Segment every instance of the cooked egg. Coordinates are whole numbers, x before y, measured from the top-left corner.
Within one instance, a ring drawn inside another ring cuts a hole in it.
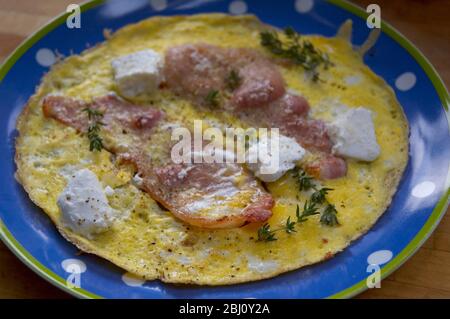
[[[328,227],[321,224],[318,216],[313,216],[297,227],[297,232],[290,234],[279,232],[277,242],[256,242],[258,223],[232,229],[210,230],[188,226],[160,207],[150,196],[139,189],[140,177],[135,175],[132,167],[119,165],[108,151],[90,152],[88,139],[74,129],[42,115],[41,99],[48,94],[58,94],[88,101],[117,90],[112,62],[123,56],[150,49],[161,55],[173,45],[203,42],[226,47],[249,47],[268,54],[260,45],[259,32],[267,27],[252,16],[233,17],[219,14],[187,16],[155,17],[121,29],[101,44],[79,55],[71,56],[54,66],[44,77],[34,96],[29,101],[18,122],[19,135],[16,146],[17,176],[32,200],[48,214],[63,235],[81,249],[104,258],[132,273],[148,279],[160,279],[166,282],[217,285],[251,281],[269,277],[321,261],[341,251],[370,228],[387,208],[396,189],[407,161],[408,147],[408,126],[400,106],[392,89],[365,65],[360,54],[354,51],[346,39],[338,37],[304,36],[318,48],[329,54],[334,66],[321,73],[325,83],[313,83],[301,67],[279,66],[288,87],[306,96],[315,117],[330,121],[338,103],[353,109],[364,105],[373,115],[374,132],[379,145],[379,155],[373,162],[364,162],[348,159],[348,173],[344,178],[322,181],[322,185],[334,189],[328,196],[328,200],[337,208],[340,227]],[[61,220],[65,210],[58,203],[58,198],[71,183],[67,179],[67,168],[78,170],[89,169],[104,189],[108,186],[115,191],[107,193],[107,203],[120,217],[90,237],[83,236]],[[230,114],[203,111],[166,90],[144,91],[132,99],[134,103],[152,105],[165,111],[169,122],[191,123],[198,118],[220,127],[244,127],[242,123]],[[290,216],[294,219],[296,204],[302,205],[307,195],[300,191],[292,174],[286,173],[282,178],[266,185],[276,202],[269,224],[277,228]],[[158,160],[158,148],[153,148],[152,158]],[[131,143],[124,134],[123,143]]]

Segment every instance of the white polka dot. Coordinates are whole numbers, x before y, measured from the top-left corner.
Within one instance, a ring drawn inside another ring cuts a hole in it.
[[[86,264],[82,261],[78,259],[66,259],[61,262],[62,269],[63,268],[66,272],[71,273],[83,273],[85,272],[87,268]]]
[[[401,75],[396,79],[395,84],[398,89],[402,91],[406,91],[411,89],[416,83],[416,77],[414,73],[410,72],[406,72]]]
[[[142,286],[145,282],[146,280],[140,277],[133,274],[126,272],[128,273],[123,274],[122,277],[122,281],[127,285],[133,287],[137,287]]]
[[[167,7],[167,0],[150,0],[150,4],[154,10],[158,11],[162,11],[166,9]]]
[[[389,250],[380,250],[375,252],[374,252],[368,256],[367,260],[368,264],[381,265],[386,263],[393,258],[393,253]]]
[[[306,13],[308,12],[312,9],[314,5],[314,1],[312,0],[296,0],[295,6],[296,10],[300,13]]]
[[[432,194],[434,191],[436,187],[434,183],[430,181],[425,181],[415,186],[412,191],[412,195],[415,197],[420,198],[424,198]]]
[[[230,3],[229,7],[229,11],[232,15],[233,14],[237,15],[246,13],[248,8],[246,3],[243,1],[234,1]]]
[[[37,62],[42,66],[47,67],[51,66],[52,65],[56,62],[56,57],[53,51],[49,49],[45,48],[43,48],[38,50],[35,57]]]

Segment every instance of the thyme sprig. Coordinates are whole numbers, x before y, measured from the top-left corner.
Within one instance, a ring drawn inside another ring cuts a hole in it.
[[[296,221],[291,220],[291,216],[289,216],[284,224],[278,228],[272,229],[268,223],[264,224],[258,231],[258,241],[264,241],[268,242],[277,240],[275,233],[281,231],[283,231],[289,234],[296,232],[295,227],[299,224],[307,221],[307,217],[319,214],[316,207],[314,203],[306,201],[302,212],[300,212],[300,208],[297,204],[296,211]]]
[[[315,191],[311,196],[311,200],[316,203],[318,204],[322,204],[323,203],[326,201],[326,196],[328,193],[328,192],[333,190],[334,189],[330,188],[325,187]]]
[[[205,97],[205,101],[207,105],[212,106],[218,106],[220,103],[220,92],[217,90],[210,90],[206,96]]]
[[[297,167],[293,169],[293,177],[296,178],[299,190],[299,191],[303,191],[314,190],[310,197],[310,203],[316,205],[325,205],[325,208],[321,214],[320,222],[324,225],[329,226],[335,226],[340,224],[337,217],[337,211],[334,205],[331,204],[327,201],[326,196],[327,194],[334,189],[325,187],[319,188],[317,186],[313,181],[313,178],[304,171]]]
[[[103,117],[103,113],[97,110],[90,108],[86,108],[82,110],[87,113],[89,122],[88,130],[87,135],[90,142],[90,146],[89,147],[90,151],[101,151],[103,148],[103,141],[99,134],[100,132],[100,128],[105,124],[100,121]]]
[[[266,223],[262,227],[258,229],[258,241],[263,241],[268,242],[277,240],[274,233],[282,229],[278,229],[272,230],[270,228],[270,225]]]
[[[328,204],[325,209],[321,216],[320,221],[323,224],[327,226],[334,226],[339,225],[339,222],[337,218],[337,211],[334,205],[330,204]]]
[[[296,168],[293,171],[293,177],[297,180],[299,188],[299,191],[307,191],[312,188],[315,187],[313,182],[313,178],[307,175],[305,171],[300,170]]]
[[[340,224],[337,218],[337,211],[334,205],[329,203],[326,198],[326,195],[334,189],[325,187],[318,188],[311,177],[304,172],[297,168],[295,168],[292,173],[297,182],[300,191],[306,191],[311,190],[315,191],[311,195],[309,199],[305,201],[302,211],[297,203],[295,217],[296,215],[296,221],[292,221],[290,215],[284,224],[277,228],[271,229],[271,226],[267,223],[262,226],[258,231],[258,241],[268,242],[277,240],[276,233],[282,231],[283,231],[289,234],[296,232],[296,226],[307,221],[309,217],[320,214],[320,221],[323,225],[332,227]],[[320,208],[326,206],[321,213]]]
[[[311,73],[313,81],[317,81],[320,79],[318,69],[321,65],[325,70],[334,64],[330,60],[328,55],[315,48],[313,44],[310,41],[302,39],[302,36],[295,31],[292,27],[289,27],[284,30],[285,40],[280,39],[278,33],[273,31],[264,31],[260,33],[260,41],[261,45],[268,49],[272,54],[289,60],[294,63],[303,67],[307,71]]]
[[[304,204],[303,210],[301,214],[300,213],[300,209],[298,204],[296,208],[296,212],[297,222],[299,223],[307,221],[307,217],[308,217],[319,214],[318,209],[315,202],[306,200]]]
[[[271,229],[271,226],[267,223],[262,226],[258,231],[258,241],[266,241],[264,242],[274,241],[278,239],[275,235],[275,233],[280,231],[284,231],[288,234],[290,234],[294,232],[296,232],[295,227],[297,223],[298,222],[292,221],[291,222],[291,217],[289,216],[286,221],[281,227],[273,229]]]
[[[237,71],[233,69],[230,72],[225,79],[225,83],[227,87],[230,91],[234,91],[235,90],[241,85],[242,81],[242,79]]]

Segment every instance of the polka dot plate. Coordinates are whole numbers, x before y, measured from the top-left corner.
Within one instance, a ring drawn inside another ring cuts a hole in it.
[[[206,12],[227,12],[233,14],[253,13],[265,22],[279,27],[292,26],[302,33],[316,33],[331,37],[346,19],[352,19],[354,26],[354,44],[359,45],[366,39],[370,30],[366,26],[367,12],[343,0],[297,0],[275,1],[243,0],[236,1],[214,0],[132,0],[128,1],[112,0],[108,1],[90,1],[81,6],[81,29],[69,29],[66,24],[67,14],[63,14],[32,35],[0,67],[0,102],[3,114],[0,118],[1,161],[0,198],[0,234],[2,239],[20,259],[41,276],[62,289],[78,297],[97,298],[337,298],[350,297],[374,285],[376,276],[385,277],[411,256],[429,236],[445,213],[449,199],[449,177],[450,145],[448,108],[450,101],[448,92],[435,70],[417,48],[389,25],[383,22],[381,35],[375,46],[365,58],[365,62],[394,88],[410,124],[410,159],[401,183],[390,207],[369,232],[351,244],[346,250],[327,261],[269,279],[251,283],[219,287],[177,286],[154,281],[145,282],[126,273],[121,269],[104,260],[88,254],[77,256],[77,249],[61,237],[49,219],[34,205],[14,178],[14,140],[17,134],[15,128],[16,118],[44,74],[55,61],[58,52],[65,55],[81,52],[88,46],[102,41],[104,28],[114,30],[154,15],[192,14]]]

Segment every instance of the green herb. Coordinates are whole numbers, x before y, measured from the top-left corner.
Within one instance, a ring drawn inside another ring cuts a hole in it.
[[[292,221],[290,215],[284,224],[280,228],[271,229],[269,224],[264,224],[258,231],[258,241],[263,241],[267,242],[277,240],[275,233],[280,231],[284,231],[288,234],[296,233],[296,225],[307,221],[309,217],[320,214],[320,222],[327,226],[336,226],[340,224],[337,218],[337,211],[334,205],[331,204],[327,201],[326,196],[328,192],[333,190],[333,189],[325,187],[318,189],[316,185],[313,182],[313,178],[309,176],[303,171],[297,168],[292,171],[295,178],[296,176],[300,191],[306,191],[312,189],[314,190],[309,200],[306,200],[303,206],[302,212],[299,205],[296,206],[296,221]],[[318,210],[325,205],[325,209],[321,212]]]
[[[307,175],[305,171],[302,171],[297,167],[293,169],[293,175],[295,179],[296,177],[299,186],[299,190],[302,191],[307,191],[310,189],[315,187],[312,181],[313,181],[313,178]]]
[[[205,102],[209,105],[213,106],[217,106],[219,105],[219,101],[220,95],[218,90],[210,90],[205,98]]]
[[[90,142],[90,146],[89,147],[90,151],[101,151],[103,148],[103,143],[102,139],[99,134],[100,132],[100,127],[104,125],[101,121],[101,118],[103,118],[103,113],[97,110],[89,108],[82,109],[88,114],[88,118],[90,122],[87,135]]]
[[[282,41],[279,38],[277,33],[275,32],[268,31],[264,31],[260,33],[260,41],[261,45],[265,47],[272,53],[276,55],[280,55],[282,56],[286,54]]]
[[[242,81],[241,77],[240,77],[238,72],[236,70],[232,70],[228,75],[225,80],[226,85],[229,90],[233,91],[235,90],[241,85]]]
[[[286,233],[290,234],[297,231],[295,229],[296,222],[290,220],[290,215],[287,220],[285,225],[285,229]]]
[[[299,223],[307,221],[307,217],[319,214],[318,209],[315,203],[307,200],[304,205],[303,211],[300,215],[300,212],[299,205],[297,205],[296,212],[297,222]]]
[[[283,42],[279,37],[278,33],[270,31],[265,31],[260,33],[260,41],[261,45],[268,49],[272,54],[289,60],[294,63],[303,67],[306,71],[311,72],[313,81],[319,80],[319,74],[318,69],[321,65],[325,70],[332,65],[332,64],[327,54],[322,52],[314,47],[314,46],[310,41],[302,39],[301,35],[296,32],[293,28],[289,27],[284,30],[284,34],[287,39]]]
[[[103,117],[103,113],[97,110],[89,108],[86,108],[82,110],[85,111],[88,115],[88,119],[91,121],[96,121],[102,118]]]
[[[321,216],[320,221],[323,224],[329,226],[334,226],[339,225],[339,222],[337,218],[337,211],[334,205],[330,204],[328,204],[325,209]]]
[[[316,190],[311,196],[311,201],[315,202],[313,203],[322,204],[325,200],[326,202],[326,196],[328,193],[328,192],[333,190],[332,188],[328,188],[324,187],[319,190]]]
[[[264,224],[258,231],[258,241],[267,241],[265,242],[277,240],[275,233],[279,231],[284,231],[288,234],[292,234],[292,233],[296,232],[295,226],[300,223],[307,221],[307,217],[319,214],[316,207],[314,203],[306,201],[302,213],[301,212],[298,204],[296,210],[296,215],[297,221],[291,221],[291,217],[289,216],[286,221],[285,224],[278,228],[272,230],[269,224]]]
[[[258,230],[258,241],[267,241],[265,242],[273,241],[277,240],[274,233],[276,231],[271,231],[270,229],[270,225],[266,223]]]
[[[329,226],[334,226],[339,225],[339,223],[336,215],[337,211],[334,206],[327,202],[326,195],[334,189],[325,187],[318,189],[314,183],[313,178],[306,174],[306,172],[296,167],[293,171],[293,177],[297,179],[298,186],[300,191],[307,191],[313,189],[314,191],[311,196],[309,203],[307,200],[305,203],[305,209],[307,204],[312,207],[316,207],[318,205],[326,205],[326,207],[322,214],[320,221],[323,224]]]
[[[284,231],[289,234],[296,232],[295,227],[296,223],[295,221],[291,221],[291,217],[288,217],[284,225],[280,227],[275,229],[271,229],[270,225],[266,223],[261,227],[258,230],[258,241],[261,241],[268,242],[277,240],[275,233],[280,231]]]

